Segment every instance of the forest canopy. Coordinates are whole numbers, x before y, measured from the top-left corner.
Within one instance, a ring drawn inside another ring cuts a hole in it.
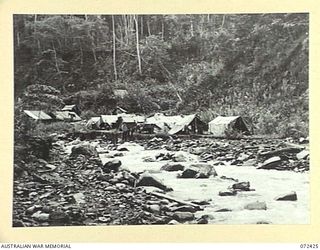
[[[284,14],[239,14],[139,15],[14,15],[14,83],[16,104],[24,108],[31,107],[29,95],[37,101],[32,104],[39,104],[38,109],[58,109],[64,104],[78,104],[84,114],[97,115],[106,114],[118,104],[130,112],[148,114],[161,111],[184,114],[198,112],[207,122],[218,115],[241,115],[251,118],[256,127],[256,132],[261,134],[308,135],[308,89],[309,15],[302,13],[286,13]],[[127,95],[118,97],[114,90],[126,90]],[[50,94],[50,98],[45,97]]]

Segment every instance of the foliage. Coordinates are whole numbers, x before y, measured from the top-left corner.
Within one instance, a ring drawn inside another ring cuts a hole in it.
[[[60,99],[67,103],[75,103],[89,115],[107,114],[118,104],[131,112],[144,113],[151,113],[164,110],[174,113],[188,113],[199,112],[207,121],[218,115],[242,115],[250,117],[256,126],[255,133],[284,135],[308,135],[308,60],[309,49],[308,27],[309,23],[308,14],[286,13],[288,14],[251,14],[153,15],[108,15],[14,15],[15,99],[21,98],[22,107],[50,110],[61,106]],[[123,98],[118,98],[113,95],[114,89],[126,89],[129,94]],[[39,84],[60,91],[60,93],[38,86]],[[138,65],[141,61],[141,73]],[[31,85],[38,87],[27,87]]]

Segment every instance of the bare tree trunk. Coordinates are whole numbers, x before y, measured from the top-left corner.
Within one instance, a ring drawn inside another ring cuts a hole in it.
[[[147,20],[147,25],[148,35],[151,36],[151,33],[149,20]]]
[[[113,63],[114,73],[115,79],[116,81],[118,77],[117,76],[116,60],[116,47],[115,26],[114,15],[112,15],[112,25],[113,33],[112,31],[113,35]]]
[[[54,45],[54,43],[52,40],[52,45],[54,54],[55,62],[55,66],[58,74],[59,74],[61,82],[62,82],[62,89],[64,93],[65,90],[65,86],[62,80],[62,77],[58,62],[57,54],[56,49]]]
[[[222,23],[220,28],[222,31],[225,21],[225,15],[223,15]]]
[[[18,34],[20,34],[18,30],[17,35],[17,45],[19,49],[20,47],[20,35]]]
[[[162,19],[161,23],[161,27],[162,31],[161,32],[162,36],[162,40],[164,40],[164,23]]]
[[[143,16],[141,16],[141,24],[140,33],[141,35],[139,36],[143,37]]]
[[[136,46],[137,52],[138,64],[139,74],[142,75],[141,59],[140,55],[139,40],[139,27],[137,19],[139,17],[136,15],[134,15],[134,20],[136,28]]]
[[[194,32],[193,21],[191,20],[190,28],[191,36],[193,37],[194,36]]]
[[[79,38],[80,52],[80,62],[82,66],[83,64],[83,49],[82,48],[81,39]]]

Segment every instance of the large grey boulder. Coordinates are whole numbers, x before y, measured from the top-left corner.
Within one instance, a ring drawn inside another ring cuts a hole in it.
[[[217,176],[217,174],[213,166],[209,164],[201,163],[197,163],[199,164],[193,164],[188,167],[183,171],[181,175],[177,176],[180,178],[208,178],[211,176]]]
[[[276,197],[275,200],[280,201],[295,201],[297,200],[297,196],[296,192],[293,191],[287,194],[284,194]]]
[[[280,157],[279,156],[275,156],[273,157],[272,157],[263,162],[262,165],[258,166],[258,169],[275,169],[280,165],[282,161]]]
[[[179,171],[184,170],[185,167],[182,165],[177,163],[175,164],[166,163],[168,164],[166,164],[160,168],[162,169],[160,170],[169,171]]]
[[[170,188],[165,185],[159,180],[154,176],[148,173],[142,173],[136,184],[136,186],[151,186],[156,187],[162,190],[167,191],[172,191],[172,188]]]
[[[115,160],[108,161],[108,162],[104,164],[102,168],[103,168],[103,171],[109,173],[111,171],[117,171],[115,172],[119,171],[119,169],[121,165],[122,164],[120,160],[115,159]]]

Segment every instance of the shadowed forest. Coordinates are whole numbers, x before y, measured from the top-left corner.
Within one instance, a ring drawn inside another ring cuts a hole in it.
[[[51,111],[59,110],[65,104],[78,104],[84,118],[108,113],[117,106],[121,106],[131,113],[150,114],[161,111],[171,114],[179,114],[198,113],[204,121],[208,122],[218,115],[242,115],[250,118],[255,127],[255,133],[282,136],[308,136],[308,26],[308,14],[233,14],[173,15],[14,15],[14,62],[16,129],[21,125],[20,115],[24,109]]]

